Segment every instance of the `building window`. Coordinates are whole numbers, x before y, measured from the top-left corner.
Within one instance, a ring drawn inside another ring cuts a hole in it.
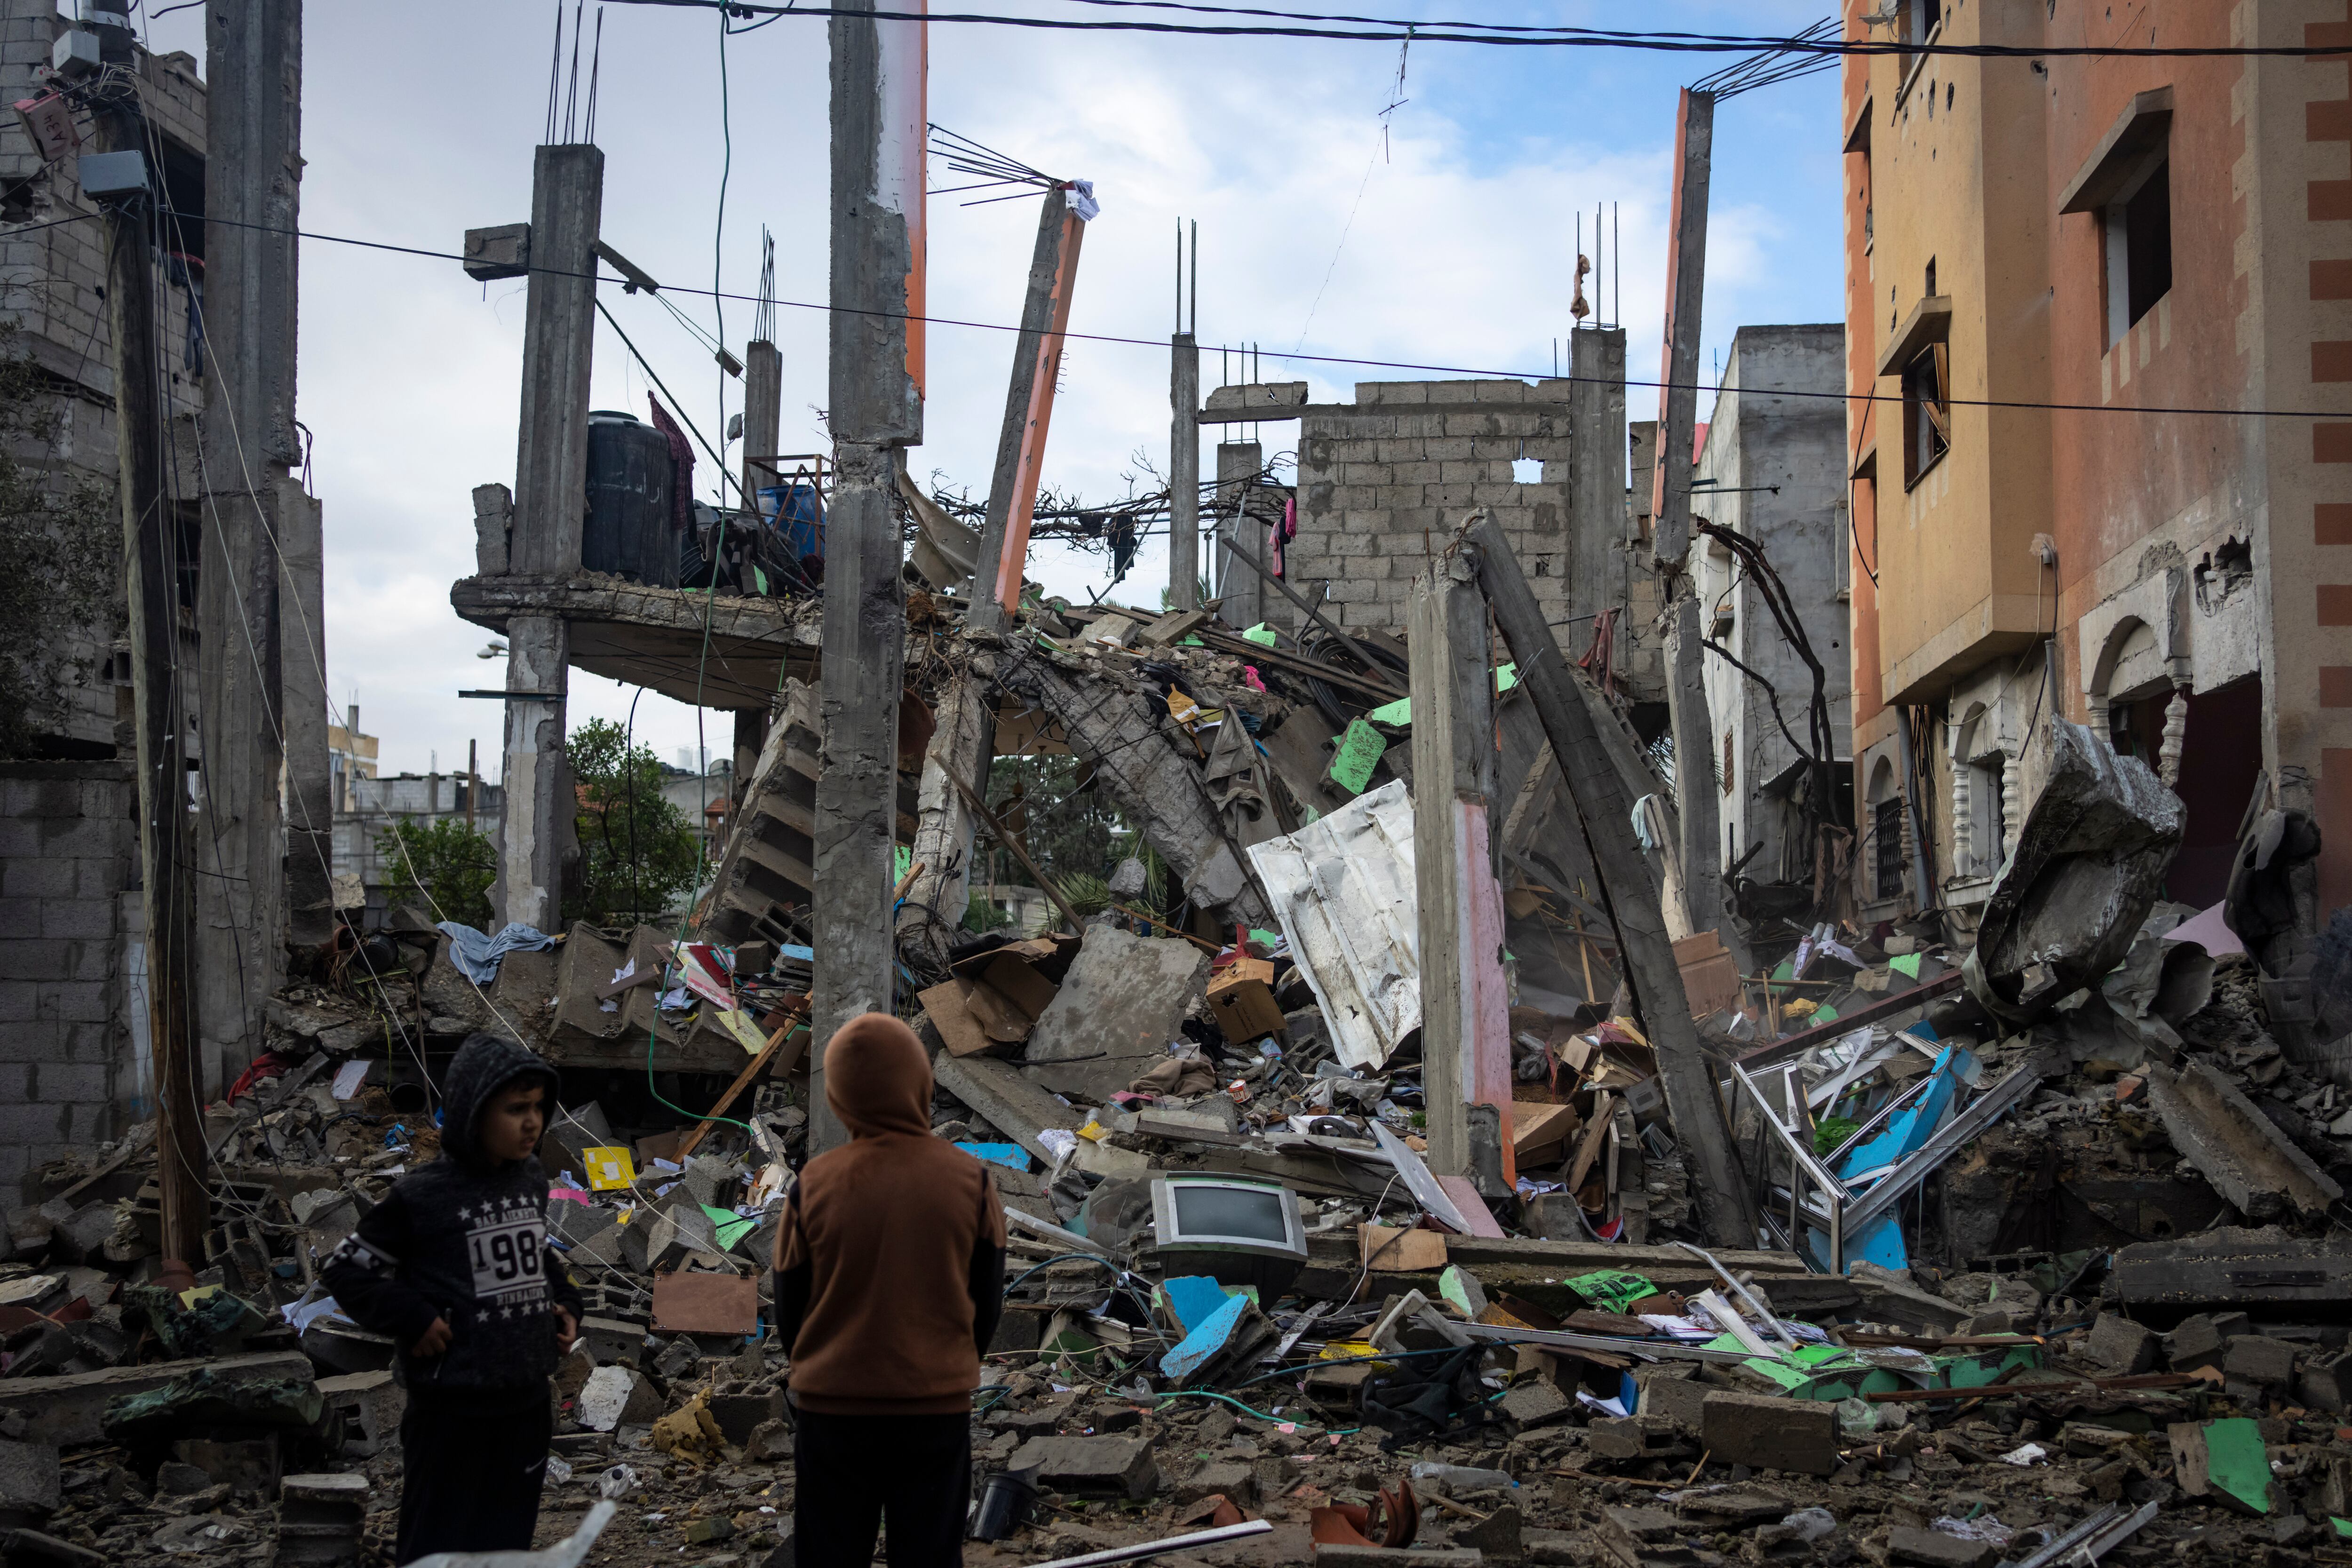
[[[1940,26],[1943,10],[1942,0],[1905,0],[1902,10],[1906,40],[1912,43],[1923,43],[1930,39]]]
[[[1969,805],[1970,816],[1970,837],[1975,871],[1987,878],[1996,874],[2006,854],[2005,784],[2007,758],[1996,751],[1969,763]]]
[[[2168,159],[2159,155],[2119,197],[2106,205],[2102,214],[2107,312],[2107,342],[2111,348],[2168,293],[2172,284],[2172,244],[2170,227]]]
[[[1905,450],[1905,480],[1906,489],[1914,485],[1949,448],[1948,391],[1948,344],[1939,341],[1927,346],[1906,366],[1902,375]]]
[[[1904,801],[1899,795],[1878,802],[1874,806],[1873,834],[1874,842],[1874,864],[1876,898],[1883,900],[1900,898],[1904,890]]]

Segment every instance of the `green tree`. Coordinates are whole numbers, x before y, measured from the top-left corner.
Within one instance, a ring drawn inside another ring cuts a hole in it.
[[[412,902],[432,913],[436,920],[452,921],[487,931],[493,917],[488,894],[496,871],[494,850],[488,838],[457,817],[425,822],[401,821],[376,835],[376,858],[386,882],[388,902],[394,906]]]
[[[583,877],[579,899],[567,901],[566,916],[606,926],[656,921],[697,886],[703,868],[698,837],[683,812],[664,797],[662,767],[650,746],[629,746],[627,731],[604,720],[591,720],[572,731],[566,749],[578,789],[577,833],[583,858]]]
[[[122,574],[123,526],[112,485],[87,480],[69,483],[43,459],[55,451],[64,416],[41,371],[25,353],[16,323],[0,324],[0,556],[9,566],[0,576],[0,757],[42,755],[43,738],[63,730],[71,710],[70,690],[103,679],[101,668],[124,615]]]

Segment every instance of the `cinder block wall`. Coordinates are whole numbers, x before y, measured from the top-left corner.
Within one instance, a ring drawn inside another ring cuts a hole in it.
[[[140,1099],[122,995],[123,939],[119,912],[136,873],[136,791],[133,764],[127,762],[0,763],[0,1196],[23,1185],[33,1170],[75,1148],[88,1152],[125,1131],[124,1115]]]
[[[1457,524],[1475,507],[1496,513],[1549,618],[1567,615],[1569,383],[1504,381],[1359,383],[1352,409],[1309,415],[1302,420],[1297,465],[1298,534],[1287,552],[1286,579],[1312,601],[1326,581],[1330,588],[1318,608],[1338,626],[1403,633],[1411,586],[1431,550],[1442,550]],[[1300,617],[1286,600],[1266,605],[1267,621],[1291,631]],[[1514,458],[1543,461],[1545,482],[1515,483]]]

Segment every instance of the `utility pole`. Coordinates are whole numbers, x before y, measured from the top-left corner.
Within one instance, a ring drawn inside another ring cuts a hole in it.
[[[1072,303],[1072,291],[1087,222],[1067,186],[1056,185],[1046,190],[1033,258],[976,569],[971,622],[979,629],[1003,631],[1010,626],[1018,607],[1029,538]]]
[[[1492,512],[1480,510],[1465,521],[1456,537],[1475,551],[1481,586],[1562,772],[1592,855],[1636,1009],[1655,1051],[1659,1079],[1708,1237],[1717,1245],[1749,1247],[1757,1242],[1753,1210],[1710,1067],[1703,1054],[1676,960],[1653,895],[1654,882],[1631,823],[1632,796],[1604,747],[1537,599]]]
[[[1681,93],[1676,139],[1658,443],[1654,494],[1654,555],[1666,605],[1667,696],[1675,751],[1679,856],[1687,921],[1693,931],[1714,929],[1743,971],[1748,965],[1748,944],[1726,906],[1722,889],[1718,783],[1713,721],[1706,703],[1703,668],[1705,632],[1690,564],[1690,497],[1701,339],[1715,95],[1685,88]]]
[[[604,156],[593,144],[541,145],[535,154],[532,216],[528,240],[529,276],[510,572],[557,581],[579,569],[586,506],[587,437]],[[564,873],[577,856],[572,779],[565,752],[569,626],[558,616],[537,614],[510,618],[505,705],[503,838],[492,902],[504,921],[559,932]]]
[[[477,816],[480,780],[478,770],[478,741],[468,739],[467,791],[466,815],[467,828],[470,834],[477,830]]]
[[[1475,549],[1438,557],[1415,584],[1411,606],[1411,691],[1413,716],[1414,843],[1429,1164],[1439,1174],[1484,1177],[1476,1184],[1492,1196],[1508,1194],[1517,1179],[1511,1150],[1512,1068],[1507,984],[1503,970],[1504,913],[1489,824],[1497,768],[1487,608],[1478,585]],[[1473,1104],[1493,1108],[1496,1122],[1472,1120]]]
[[[122,505],[141,826],[141,864],[152,1058],[158,1109],[158,1173],[163,1255],[202,1266],[209,1212],[207,1157],[199,1109],[189,973],[195,956],[194,907],[186,870],[194,846],[183,739],[194,679],[182,680],[179,644],[177,530],[165,500],[163,466],[169,436],[160,394],[154,270],[150,231],[154,172],[150,159],[149,189],[117,196],[107,205],[108,309],[114,354],[119,482]],[[146,153],[149,136],[133,75],[104,88],[94,105],[101,150]]]
[[[892,1011],[895,955],[891,913],[898,723],[906,636],[899,535],[893,500],[902,450],[922,440],[922,339],[915,319],[923,313],[927,22],[875,19],[875,0],[844,0],[828,21],[831,86],[831,232],[828,420],[835,443],[835,490],[828,518],[820,690],[824,742],[815,806],[810,1152],[836,1147],[846,1136],[824,1100],[823,1050],[835,1030],[857,1015]]]

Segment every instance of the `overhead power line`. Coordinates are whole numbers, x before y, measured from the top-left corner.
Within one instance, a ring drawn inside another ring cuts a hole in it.
[[[1948,406],[2212,417],[2352,419],[2352,403],[2341,408],[2285,408],[2156,405],[1947,397]],[[1344,355],[1279,352],[1273,357],[1286,362],[1411,371],[1486,379],[1598,384],[1601,378],[1554,374],[1545,371],[1478,367]],[[244,228],[438,260],[464,261],[463,254],[377,240],[235,220],[209,215],[206,221]],[[875,317],[1016,334],[1024,330],[1019,325],[895,311],[863,310],[824,302],[776,300],[774,305],[792,309]],[[1748,386],[1748,395],[1817,399],[1851,404],[1900,404],[1910,401],[1899,395]],[[1169,351],[1167,340],[1070,331],[1061,335],[1069,340]],[[612,284],[626,284],[624,278],[533,267],[532,272]],[[1664,382],[1612,378],[1606,384],[1654,389],[1673,384]],[[664,284],[663,292],[709,296],[719,292]],[[722,298],[759,302],[759,296],[728,292]],[[0,240],[5,239],[25,231],[0,231]],[[1710,384],[1697,384],[1696,391],[1715,391]]]
[[[2019,46],[1868,39],[1828,39],[1515,26],[1462,21],[1427,21],[1183,4],[1176,0],[1070,0],[1075,4],[1109,7],[1181,11],[1197,15],[1265,18],[1255,22],[1203,23],[1124,19],[1097,21],[997,13],[940,12],[751,3],[747,0],[613,0],[620,4],[722,11],[734,17],[843,17],[1092,32],[1131,32],[1211,37],[1265,37],[1373,42],[1454,42],[1502,47],[1624,48],[1687,53],[1791,52],[1830,57],[2095,58],[2335,57],[2347,53],[2341,46]]]

